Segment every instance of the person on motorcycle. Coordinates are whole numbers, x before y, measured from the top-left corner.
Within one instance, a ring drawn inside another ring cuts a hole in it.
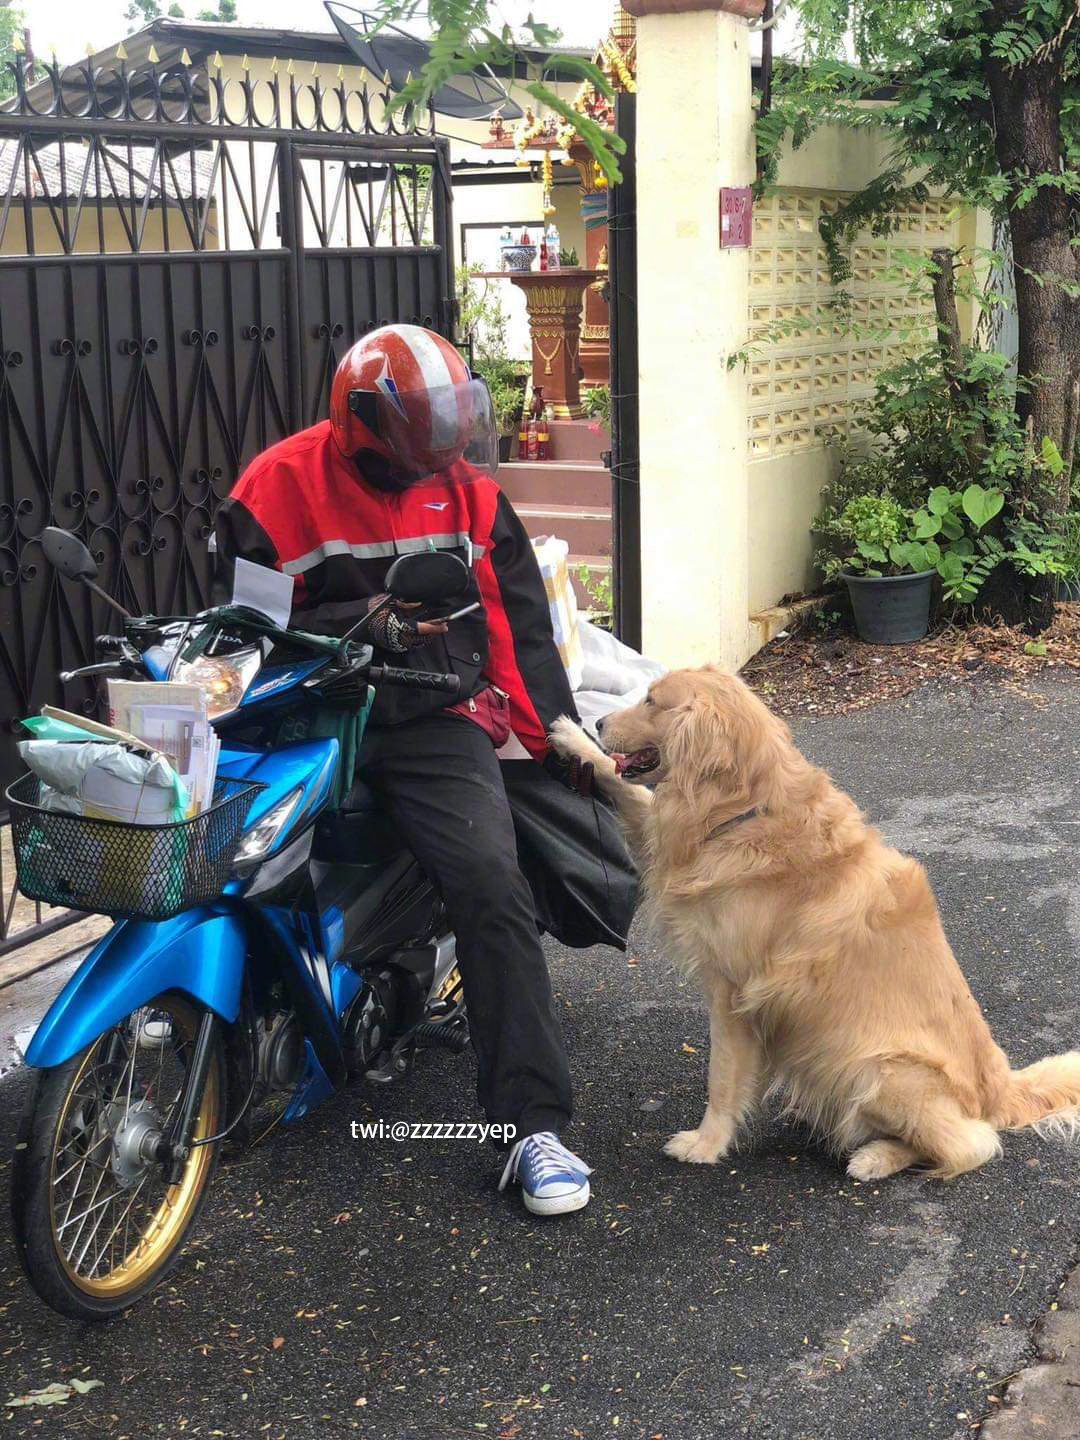
[[[374,330],[355,343],[336,368],[327,419],[274,445],[252,461],[216,514],[217,551],[224,581],[238,556],[294,578],[293,625],[308,631],[341,635],[365,621],[361,634],[397,664],[455,673],[461,682],[456,702],[436,692],[385,686],[378,690],[356,766],[439,891],[454,931],[478,1070],[478,1098],[489,1120],[517,1127],[499,1187],[516,1178],[531,1212],[550,1215],[580,1209],[588,1202],[590,1168],[558,1139],[571,1117],[571,1080],[530,890],[517,862],[515,835],[496,752],[511,728],[532,756],[572,783],[546,742],[549,726],[560,714],[577,715],[553,633],[548,596],[526,531],[494,479],[497,440],[489,393],[447,339],[413,324],[392,324]],[[470,590],[455,606],[475,610],[448,621],[386,604],[384,575],[396,555],[429,548],[454,550],[470,567]]]

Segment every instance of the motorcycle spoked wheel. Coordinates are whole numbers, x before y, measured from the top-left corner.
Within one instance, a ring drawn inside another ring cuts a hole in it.
[[[13,1175],[12,1206],[17,1247],[29,1280],[42,1300],[58,1312],[82,1321],[104,1320],[130,1307],[152,1289],[176,1263],[205,1198],[217,1163],[221,1142],[193,1145],[180,1181],[169,1187],[161,1166],[142,1157],[139,1140],[150,1130],[164,1130],[182,1098],[203,1010],[181,995],[169,993],[153,999],[61,1066],[39,1072],[20,1130]],[[226,1054],[219,1041],[212,1056],[191,1138],[204,1139],[222,1131],[226,1112]]]

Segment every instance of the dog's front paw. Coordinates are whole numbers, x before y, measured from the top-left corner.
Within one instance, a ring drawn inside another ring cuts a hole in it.
[[[708,1136],[699,1129],[679,1131],[670,1137],[663,1147],[664,1153],[672,1158],[683,1162],[701,1164],[714,1164],[725,1155],[728,1147],[722,1136]]]
[[[598,772],[616,774],[615,762],[571,719],[564,715],[555,720],[549,732],[549,741],[555,752],[567,759],[577,759],[585,763],[591,763]]]

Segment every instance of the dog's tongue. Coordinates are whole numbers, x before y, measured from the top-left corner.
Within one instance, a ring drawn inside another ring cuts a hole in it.
[[[617,773],[621,775],[623,771],[632,757],[622,753],[614,752],[610,755],[616,766]]]

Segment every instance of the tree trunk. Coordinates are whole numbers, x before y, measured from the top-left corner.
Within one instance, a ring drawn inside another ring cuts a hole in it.
[[[991,58],[986,63],[986,74],[994,109],[996,153],[1002,172],[1011,182],[1009,219],[1012,243],[1019,334],[1018,372],[1033,384],[1029,392],[1019,396],[1018,408],[1022,422],[1030,419],[1037,453],[1047,436],[1064,452],[1074,384],[1080,375],[1080,301],[1068,295],[1063,285],[1080,283],[1080,253],[1070,245],[1070,197],[1058,188],[1042,185],[1025,206],[1015,204],[1020,188],[1035,175],[1062,173],[1061,113],[1064,87],[1061,74],[1067,44],[1037,62],[1012,68]],[[1063,479],[1051,494],[1038,497],[1043,513],[1059,514],[1069,506],[1068,483]],[[1008,0],[994,12],[1000,21],[1020,12],[1019,0]]]

